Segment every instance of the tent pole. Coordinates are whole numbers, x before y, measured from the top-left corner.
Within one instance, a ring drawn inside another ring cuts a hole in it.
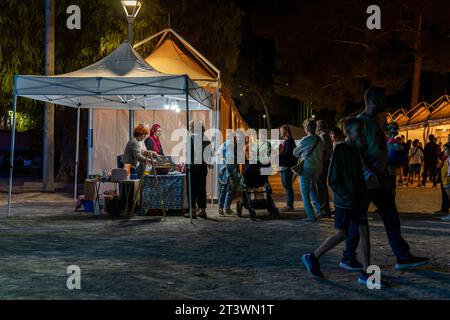
[[[192,145],[191,142],[189,127],[189,100],[188,102],[189,94],[189,87],[188,78],[189,77],[185,76],[185,85],[186,107],[186,116],[187,138],[187,153],[186,164],[187,162],[186,168],[188,187],[188,192],[189,212],[190,224],[193,224],[192,209],[192,200],[191,195],[192,197],[191,182],[191,174],[190,170],[192,164],[189,164],[190,161],[192,157],[191,156],[192,151],[191,148]]]
[[[215,172],[214,170],[215,166],[213,165],[211,172],[211,191],[210,195],[211,199],[211,205],[213,208],[214,202],[214,190],[215,192],[214,184],[215,178],[214,174]],[[215,127],[214,122],[214,117],[212,109],[210,112],[210,123],[213,129]],[[213,135],[214,139],[216,138]],[[214,141],[214,145],[216,144]],[[215,152],[215,149],[214,150]]]
[[[215,133],[216,131],[221,129],[220,122],[220,110],[221,94],[220,85],[217,89],[216,106],[216,115],[215,123],[216,121]],[[215,178],[214,183],[214,195],[218,196],[219,190],[218,182],[219,172],[219,167],[217,163],[215,163],[214,168],[214,174]],[[215,143],[215,151],[216,151],[218,147],[217,142],[218,144],[217,137],[216,136]]]
[[[88,114],[88,163],[87,178],[89,178],[89,176],[93,174],[93,137],[94,115],[94,111],[93,109],[89,109]]]
[[[14,94],[13,107],[13,116],[11,130],[11,135],[10,156],[10,166],[9,183],[8,200],[8,204],[7,217],[11,217],[11,213],[12,191],[13,172],[14,162],[14,148],[15,142],[16,120],[16,114],[17,96],[18,95]]]
[[[76,140],[76,154],[75,165],[74,184],[74,201],[78,200],[77,199],[77,192],[78,176],[79,156],[79,144],[80,124],[80,107],[78,107],[77,110],[77,121]]]

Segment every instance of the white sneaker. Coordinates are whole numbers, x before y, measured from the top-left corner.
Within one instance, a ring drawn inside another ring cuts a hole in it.
[[[224,211],[226,215],[236,215],[236,213],[232,210],[228,208],[229,209],[225,209]]]
[[[450,222],[450,214],[445,216],[444,216],[440,218],[442,221],[446,221]]]

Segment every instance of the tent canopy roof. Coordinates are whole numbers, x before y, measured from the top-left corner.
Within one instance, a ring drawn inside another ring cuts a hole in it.
[[[408,120],[408,125],[416,124],[427,121],[428,117],[429,117],[430,113],[429,109],[424,106],[421,106],[410,118],[409,122]]]
[[[150,41],[159,38],[158,42],[152,53],[146,58],[147,62],[158,71],[170,74],[187,74],[192,79],[204,87],[220,87],[221,83],[221,74],[219,69],[215,66],[205,57],[199,52],[187,41],[172,28],[167,28],[137,43],[132,47],[137,48]],[[184,50],[182,50],[178,44],[181,44]]]
[[[403,112],[398,113],[394,120],[398,125],[399,127],[403,126],[407,124],[409,120],[408,116],[402,111]]]
[[[189,56],[183,52],[177,44],[172,39],[166,39],[162,44],[145,59],[146,62],[154,68],[159,71],[166,74],[186,74],[195,81],[205,81],[212,82],[217,80],[217,74],[214,74],[196,62]]]
[[[446,95],[437,100],[431,105],[435,106],[433,111],[430,115],[430,121],[439,121],[445,119],[450,119],[450,97]]]
[[[187,76],[186,74],[179,75],[164,74],[155,70],[132,48],[128,42],[123,42],[117,49],[101,60],[89,66],[77,71],[65,74],[53,76],[15,76],[15,95],[71,107],[84,108],[151,110],[163,109],[167,99],[186,101],[186,93],[188,93],[189,104],[190,110],[212,110],[212,100],[210,94]]]

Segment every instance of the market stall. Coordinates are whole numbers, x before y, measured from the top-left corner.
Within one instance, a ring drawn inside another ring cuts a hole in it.
[[[438,142],[446,143],[450,132],[450,96],[444,95],[437,100],[432,104],[433,110],[429,117],[428,122],[428,134],[433,134],[437,138]]]
[[[128,42],[124,42],[110,54],[98,62],[83,69],[65,74],[53,76],[30,76],[16,75],[14,81],[13,125],[11,129],[11,160],[14,155],[17,97],[23,97],[75,108],[78,110],[76,154],[76,169],[78,164],[79,130],[79,117],[81,109],[126,110],[164,110],[164,106],[168,98],[179,103],[179,112],[185,112],[186,127],[189,120],[189,114],[191,110],[199,110],[208,111],[212,110],[212,104],[211,95],[186,75],[171,75],[163,74],[155,70],[130,46]],[[8,203],[8,216],[11,216],[13,165],[10,169]],[[100,140],[99,144],[109,148],[108,143]],[[118,137],[120,133],[111,131],[111,135]],[[188,182],[191,178],[188,169],[187,174]],[[90,140],[90,147],[96,148]],[[109,126],[108,122],[103,125]]]
[[[400,126],[400,132],[404,132],[406,139],[411,140],[417,139],[423,143],[426,141],[427,129],[427,121],[430,115],[430,105],[426,102],[421,102],[408,112],[409,118],[406,124]]]
[[[214,105],[212,112],[194,112],[189,117],[201,119],[204,124],[206,129],[219,129],[224,139],[228,129],[236,130],[237,129],[247,130],[248,126],[235,105],[230,93],[222,79],[220,70],[172,28],[167,28],[135,44],[134,48],[142,48],[153,43],[151,53],[145,58],[146,62],[161,73],[174,75],[177,74],[186,74],[198,84],[206,91],[211,94]],[[207,187],[211,201],[218,196],[217,173],[218,167],[216,165],[213,170],[209,170],[207,182]],[[142,115],[143,123],[151,122],[155,123],[155,120],[150,118],[150,114]],[[209,135],[210,140],[214,142],[215,150],[219,147],[217,140],[213,136]],[[166,136],[163,142],[166,146],[170,147],[172,142],[169,141],[170,136]],[[168,133],[171,130],[169,125],[166,130]],[[182,125],[183,120],[177,119]]]
[[[388,123],[391,122],[392,121],[396,122],[400,129],[399,131],[399,135],[404,135],[408,140],[408,133],[407,131],[402,129],[408,122],[410,120],[407,114],[403,108],[401,108],[391,116],[391,120],[389,122],[389,117],[388,119]]]

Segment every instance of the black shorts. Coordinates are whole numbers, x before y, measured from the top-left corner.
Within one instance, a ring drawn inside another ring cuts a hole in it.
[[[420,175],[421,168],[421,164],[411,164],[409,170],[410,173],[419,173]]]
[[[334,211],[335,216],[334,220],[336,229],[344,230],[348,230],[351,222],[357,227],[367,225],[367,212],[362,209],[345,209],[335,206],[335,213]]]

